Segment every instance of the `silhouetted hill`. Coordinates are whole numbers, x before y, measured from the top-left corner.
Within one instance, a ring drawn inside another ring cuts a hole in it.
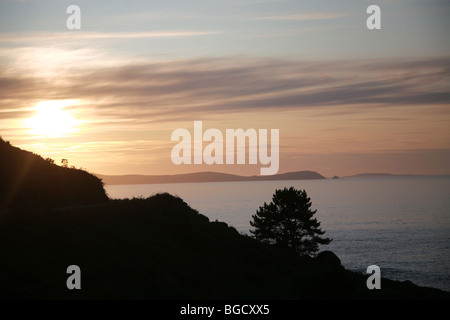
[[[0,225],[0,249],[2,260],[0,267],[0,298],[56,298],[73,299],[77,298],[94,299],[116,298],[137,299],[264,299],[365,298],[370,299],[385,298],[449,298],[449,294],[439,290],[415,286],[410,283],[381,279],[382,290],[369,290],[366,286],[366,275],[349,271],[325,255],[323,259],[301,258],[289,251],[260,243],[253,239],[240,234],[233,228],[222,222],[211,222],[179,198],[166,194],[159,194],[147,199],[116,200],[94,206],[49,210],[16,212],[5,217]],[[66,286],[66,268],[73,264],[81,267],[81,290],[68,290]]]
[[[311,299],[315,298],[420,299],[450,299],[450,294],[437,289],[419,287],[410,283],[382,279],[382,290],[367,290],[366,275],[345,270],[340,264],[339,259],[329,252],[316,258],[300,257],[290,251],[260,243],[249,237],[240,234],[233,228],[222,222],[213,222],[190,207],[181,199],[168,194],[159,194],[146,199],[110,200],[105,195],[101,181],[92,175],[81,170],[58,167],[36,155],[16,148],[0,140],[0,196],[3,206],[0,210],[0,299],[233,299]],[[71,264],[81,267],[81,290],[69,290],[66,285],[67,269]],[[298,178],[295,173],[285,176]],[[11,205],[5,210],[6,200]]]
[[[393,174],[387,173],[359,173],[361,174],[357,174],[349,176],[345,176],[344,178],[357,177],[379,177],[394,176]]]
[[[148,184],[171,183],[183,183],[206,182],[220,182],[243,181],[262,181],[285,180],[298,180],[321,179],[326,179],[325,177],[316,172],[310,171],[300,171],[296,172],[292,172],[267,176],[242,176],[230,174],[214,172],[202,172],[186,174],[168,175],[105,175],[97,174],[97,176],[103,180],[105,184],[115,185],[116,184]]]
[[[402,174],[398,174],[384,173],[359,173],[361,174],[357,174],[349,176],[345,176],[344,178],[356,178],[375,177],[408,177],[423,176],[425,175]],[[433,176],[429,176],[430,177],[434,177]],[[428,176],[425,176],[425,177],[429,177]]]
[[[342,177],[345,178],[376,178],[381,177],[379,178],[388,177],[408,177],[415,178],[413,177],[430,178],[446,178],[450,177],[450,175],[442,174],[433,175],[411,174],[401,174],[381,173],[360,173],[358,174],[347,176]]]
[[[102,182],[97,177],[82,170],[62,167],[54,164],[31,152],[25,151],[11,145],[7,142],[0,138],[0,208],[34,207],[45,206],[53,207],[75,205],[89,204],[108,201],[108,198],[104,190]]]

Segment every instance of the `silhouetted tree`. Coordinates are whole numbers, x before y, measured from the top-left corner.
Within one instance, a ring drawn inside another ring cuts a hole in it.
[[[333,239],[320,237],[326,232],[321,230],[320,223],[313,217],[317,210],[310,210],[311,202],[305,190],[298,190],[291,187],[282,189],[276,190],[270,204],[264,203],[264,205],[257,210],[256,214],[252,215],[253,221],[250,221],[250,225],[256,229],[250,231],[255,239],[265,243],[278,245],[294,249],[300,255],[308,255],[316,253],[319,248],[319,244],[325,245],[330,243]]]
[[[66,168],[68,167],[68,160],[66,159],[62,159],[61,162],[62,166]]]

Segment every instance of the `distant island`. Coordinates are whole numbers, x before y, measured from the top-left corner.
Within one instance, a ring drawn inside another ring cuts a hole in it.
[[[244,176],[215,172],[202,172],[186,174],[168,175],[108,175],[96,174],[105,184],[110,185],[139,184],[150,184],[173,183],[186,183],[209,182],[215,182],[260,181],[289,180],[302,180],[327,179],[319,173],[312,171],[298,171],[268,176]]]
[[[432,178],[449,178],[450,176],[450,175],[446,174],[402,174],[382,173],[360,173],[353,175],[345,176],[341,177],[345,179],[350,178],[373,178],[394,177],[413,177]]]
[[[406,177],[421,176],[423,175],[404,174],[400,174],[382,173],[361,173],[357,174],[348,176],[344,176],[344,178],[357,178],[376,177]]]
[[[364,178],[389,177],[444,177],[449,175],[424,175],[402,174],[380,173],[362,173],[340,177],[336,175],[330,178],[328,178],[314,171],[297,171],[267,176],[245,176],[216,172],[200,172],[184,174],[166,175],[141,175],[137,174],[115,175],[94,174],[107,185],[122,185],[147,184],[189,183],[216,182],[265,181],[302,180],[333,179]]]
[[[345,178],[354,177],[377,177],[394,176],[399,176],[389,173],[359,173],[361,174],[357,174],[349,176],[345,176]],[[402,174],[401,176],[403,176]]]

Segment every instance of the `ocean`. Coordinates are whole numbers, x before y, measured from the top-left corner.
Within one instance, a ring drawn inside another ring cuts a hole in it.
[[[111,198],[147,197],[157,193],[166,192],[180,197],[192,207],[211,220],[223,221],[232,226],[242,233],[249,234],[251,217],[264,202],[270,202],[275,189],[293,186],[298,189],[305,189],[312,202],[312,209],[318,210],[315,216],[321,223],[322,230],[326,231],[325,236],[333,238],[331,243],[320,250],[331,250],[340,258],[343,266],[349,269],[365,273],[369,265],[376,265],[380,267],[382,277],[403,281],[409,280],[418,285],[439,288],[450,292],[450,177],[391,176],[387,177],[345,178],[339,179],[242,182],[117,185],[106,185],[106,190]]]

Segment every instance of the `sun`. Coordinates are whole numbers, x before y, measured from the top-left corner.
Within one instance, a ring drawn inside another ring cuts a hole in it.
[[[52,137],[61,137],[74,132],[79,122],[78,120],[74,118],[68,110],[65,110],[66,107],[78,104],[80,103],[76,100],[52,100],[48,101],[40,101],[35,107],[36,114],[31,118],[27,119],[26,124],[30,131],[34,135]]]

